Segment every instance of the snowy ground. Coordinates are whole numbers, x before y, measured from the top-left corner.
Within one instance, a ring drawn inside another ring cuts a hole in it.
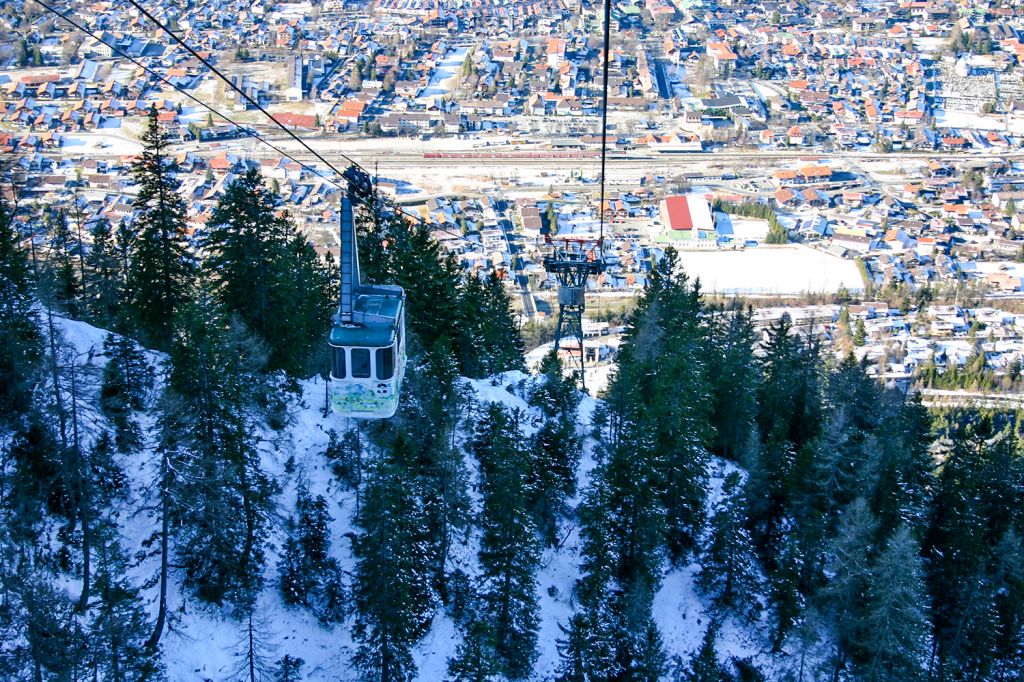
[[[995,115],[985,115],[977,113],[954,111],[940,109],[935,111],[935,120],[938,127],[960,128],[974,130],[1010,132],[1019,134],[1024,133],[1024,121],[1016,120],[1008,125],[1006,117]]]
[[[323,454],[328,442],[328,430],[342,431],[355,424],[332,416],[323,417],[324,384],[316,378],[302,383],[302,395],[294,407],[292,422],[280,433],[264,432],[262,463],[266,471],[281,485],[277,511],[282,519],[293,513],[297,484],[304,481],[313,495],[321,494],[330,502],[332,551],[347,576],[355,566],[348,534],[358,530],[352,525],[356,493],[339,488]],[[257,630],[265,645],[264,657],[272,663],[286,654],[304,659],[303,679],[315,682],[357,679],[350,661],[355,648],[351,635],[351,620],[332,628],[323,628],[307,610],[284,606],[276,586],[278,551],[285,536],[278,528],[268,549],[264,589],[257,602]],[[244,640],[242,626],[226,613],[196,601],[178,588],[181,576],[173,575],[169,598],[169,628],[162,641],[168,679],[177,682],[226,680],[235,677]],[[562,545],[544,551],[537,579],[541,615],[534,680],[551,680],[558,664],[557,640],[573,609],[572,587],[579,575],[579,536],[575,521],[565,521],[560,530]],[[688,658],[699,646],[709,618],[693,584],[698,565],[674,569],[666,566],[662,586],[655,600],[655,619],[661,630],[667,655]],[[147,483],[157,477],[155,455],[151,451],[123,464],[131,479],[131,493],[120,519],[123,546],[133,555],[157,529],[157,519],[150,512],[136,511],[153,502]],[[442,610],[437,610],[431,628],[413,652],[419,680],[430,682],[445,679],[447,659],[453,655],[461,638],[454,623]],[[463,380],[478,403],[496,401],[525,412],[524,434],[534,431],[536,411],[525,402],[523,385],[531,380],[527,373],[512,372],[487,380]],[[57,319],[64,338],[75,348],[79,363],[99,369],[106,362],[101,350],[107,333],[82,322]],[[770,664],[758,652],[767,650],[752,628],[725,621],[718,643],[721,656],[755,657],[763,664]],[[451,562],[471,575],[477,570],[476,553],[478,542],[475,532],[463,542],[455,542]],[[586,490],[594,465],[594,442],[588,438],[578,474],[579,489]],[[150,555],[133,568],[131,578],[139,585],[157,575],[158,557]],[[709,507],[720,497],[721,482],[731,465],[715,462],[712,473]],[[580,433],[589,433],[591,415],[598,402],[584,395],[579,411]],[[157,590],[144,588],[151,617],[155,615]],[[153,430],[153,415],[140,415],[144,429]],[[466,457],[471,479],[475,479],[475,461]],[[150,363],[159,364],[161,356],[150,353]],[[479,495],[470,488],[475,505],[480,505]],[[80,588],[69,583],[72,595]],[[600,369],[606,376],[611,367]]]
[[[422,102],[432,102],[436,96],[446,95],[452,91],[454,84],[454,78],[459,71],[470,48],[464,46],[455,48],[447,54],[434,71],[427,86],[416,99]]]
[[[692,277],[699,277],[704,292],[751,294],[789,294],[834,292],[843,287],[850,291],[858,291],[864,288],[856,263],[800,245],[780,247],[760,247],[738,251],[679,251],[680,261],[686,272]]]
[[[141,152],[142,146],[139,142],[119,135],[97,134],[81,135],[65,135],[63,144],[62,153],[69,155],[76,155],[100,150],[105,155],[133,155]]]

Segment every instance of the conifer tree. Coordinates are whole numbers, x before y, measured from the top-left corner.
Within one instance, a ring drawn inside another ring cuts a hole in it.
[[[371,467],[356,520],[362,531],[355,541],[356,568],[352,592],[356,610],[354,634],[358,647],[353,661],[365,678],[385,682],[401,682],[412,680],[416,673],[410,650],[423,631],[434,602],[429,583],[423,512],[421,505],[406,484],[411,456],[411,445],[400,433],[390,446]]]
[[[48,288],[53,298],[53,304],[73,316],[77,314],[82,284],[74,262],[76,245],[64,209],[51,209],[46,211],[46,227],[49,243],[46,273],[48,278],[53,281]]]
[[[717,623],[712,621],[706,630],[700,647],[691,659],[686,678],[688,682],[729,682],[731,677],[719,661],[716,649],[716,643],[719,627]]]
[[[710,372],[713,407],[710,419],[715,426],[713,449],[728,458],[741,461],[750,455],[751,440],[756,437],[757,395],[760,377],[754,351],[755,336],[752,321],[752,310],[745,311],[734,303],[731,307],[711,311],[713,315],[709,324],[708,355],[713,358],[714,371]]]
[[[882,682],[920,679],[923,673],[922,665],[926,652],[925,645],[927,617],[923,570],[918,545],[907,526],[900,526],[872,565],[865,597],[865,612],[863,620],[863,638],[864,660],[862,666],[865,678]]]
[[[452,682],[487,682],[498,679],[500,674],[500,663],[496,657],[493,627],[482,619],[473,619],[466,627],[463,641],[448,664],[448,675]]]
[[[996,656],[999,629],[998,594],[1009,592],[1010,583],[998,582],[992,568],[994,552],[1011,528],[1019,528],[1024,504],[1024,463],[1018,454],[1010,432],[992,414],[966,415],[949,415],[942,442],[946,448],[931,507],[929,527],[924,542],[936,656],[935,675],[955,675],[968,679],[982,679],[991,673]]]
[[[482,279],[472,275],[468,277],[462,291],[463,320],[462,367],[467,377],[484,377],[510,370],[523,369],[523,343],[518,325],[511,309],[511,301],[502,281],[494,271]]]
[[[142,443],[140,428],[133,416],[134,412],[143,409],[154,382],[153,371],[140,347],[130,337],[110,332],[104,341],[104,353],[109,357],[104,369],[99,405],[114,427],[117,446],[123,453],[132,450]]]
[[[168,150],[169,136],[160,128],[155,107],[149,113],[148,126],[142,137],[143,149],[133,168],[133,172],[138,188],[135,206],[138,215],[132,227],[135,234],[132,243],[131,266],[128,272],[128,287],[133,321],[149,346],[160,350],[171,347],[172,323],[179,309],[190,299],[196,268],[186,235],[186,208],[179,191],[180,183],[176,176],[179,168]]]
[[[75,675],[85,673],[87,646],[81,622],[75,614],[72,601],[64,591],[56,587],[43,575],[24,575],[19,595],[24,625],[24,643],[20,648],[19,656],[28,664],[23,677],[36,680],[47,679],[74,679]]]
[[[0,425],[13,428],[31,408],[33,388],[38,378],[43,352],[42,334],[33,309],[32,286],[29,261],[16,227],[14,208],[0,195]]]
[[[723,485],[723,499],[709,522],[708,540],[701,564],[701,572],[698,577],[698,584],[703,592],[710,597],[715,609],[721,614],[738,614],[753,620],[757,614],[756,595],[761,591],[757,573],[757,560],[749,534],[745,527],[744,501],[740,493],[741,480],[739,473],[733,472],[727,476]]]
[[[160,678],[162,672],[159,660],[155,652],[145,646],[148,624],[139,592],[126,577],[129,567],[129,562],[110,525],[103,525],[96,543],[97,566],[88,633],[92,666],[99,679],[122,682],[138,682]]]
[[[623,456],[632,459],[649,457],[650,475],[647,479],[662,506],[665,538],[673,559],[679,559],[692,548],[704,522],[708,458],[710,389],[704,352],[706,332],[702,325],[702,304],[699,288],[681,271],[675,250],[667,249],[665,258],[657,264],[634,313],[630,316],[628,332],[619,353],[619,370],[608,391],[608,403],[613,425],[613,440],[636,443],[635,451]]]
[[[304,486],[300,486],[296,503],[296,513],[290,524],[291,536],[286,540],[280,565],[280,588],[285,604],[308,606],[323,623],[339,622],[343,616],[343,590],[340,565],[329,554],[330,539],[327,528],[331,518],[328,512],[326,500],[321,496],[312,497]]]
[[[314,345],[320,343],[329,325],[334,296],[331,285],[332,275],[305,240],[299,236],[289,216],[280,207],[280,198],[268,190],[258,170],[252,169],[229,184],[214,210],[203,245],[208,255],[204,264],[214,278],[218,297],[229,312],[237,315],[249,329],[267,344],[269,351],[267,370],[284,369],[295,375],[302,373],[308,364]]]
[[[557,682],[596,682],[613,679],[616,671],[614,643],[610,635],[612,627],[607,618],[607,613],[601,604],[590,604],[584,606],[572,615],[567,626],[560,626],[564,638],[557,640],[560,658],[556,678]]]
[[[871,577],[870,555],[876,522],[866,503],[861,497],[843,510],[835,536],[830,544],[826,569],[833,576],[820,595],[825,604],[823,611],[829,615],[836,636],[835,671],[843,670],[863,659],[866,595]]]
[[[85,289],[85,305],[92,319],[101,327],[112,327],[119,318],[122,302],[125,293],[124,273],[119,262],[115,236],[109,221],[102,217],[94,221],[90,230],[92,244],[85,257],[85,270],[87,281]]]
[[[539,612],[535,577],[539,556],[535,529],[527,509],[528,461],[521,441],[519,417],[510,413],[499,403],[489,403],[474,433],[472,448],[481,464],[484,495],[481,547],[479,557],[481,566],[480,607],[482,617],[491,627],[495,655],[500,671],[510,679],[524,679],[530,675],[535,658]]]
[[[269,533],[270,515],[275,484],[260,467],[255,412],[257,398],[261,392],[260,371],[265,357],[259,347],[236,320],[231,322],[209,292],[203,289],[195,300],[184,307],[174,325],[179,329],[170,352],[172,366],[165,406],[165,427],[182,462],[176,515],[180,528],[177,534],[177,557],[185,572],[185,584],[204,600],[247,607],[261,584],[265,545]]]

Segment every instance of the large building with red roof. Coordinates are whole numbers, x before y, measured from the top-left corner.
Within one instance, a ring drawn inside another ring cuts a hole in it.
[[[715,226],[713,213],[710,203],[703,195],[693,194],[669,196],[662,200],[660,209],[662,222],[666,227],[669,237],[687,239],[710,239],[714,237]]]

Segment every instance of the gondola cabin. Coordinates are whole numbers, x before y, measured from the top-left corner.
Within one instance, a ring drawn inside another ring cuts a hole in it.
[[[398,286],[363,286],[356,290],[354,300],[353,323],[336,322],[332,329],[329,341],[331,356],[331,407],[334,414],[355,418],[371,419],[388,418],[396,413],[405,366],[404,311],[404,291]]]
[[[340,236],[340,298],[338,311],[328,340],[331,358],[330,406],[335,415],[360,419],[380,419],[392,417],[397,410],[405,365],[405,340],[404,325],[405,293],[401,287],[392,285],[364,285],[360,283],[357,237],[354,219],[353,202],[366,201],[372,194],[369,176],[353,166],[345,174],[349,187],[348,195],[342,198]]]

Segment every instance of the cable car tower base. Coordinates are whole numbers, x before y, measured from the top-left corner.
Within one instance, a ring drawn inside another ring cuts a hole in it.
[[[599,275],[603,270],[602,246],[599,242],[567,241],[559,243],[551,242],[554,246],[553,252],[544,258],[544,267],[547,272],[554,275],[559,285],[558,292],[558,316],[554,344],[556,355],[561,347],[563,339],[574,340],[579,354],[569,353],[570,358],[576,360],[574,369],[578,369],[581,387],[585,390],[585,357],[584,336],[582,323],[585,310],[585,289],[588,278],[592,275]]]

